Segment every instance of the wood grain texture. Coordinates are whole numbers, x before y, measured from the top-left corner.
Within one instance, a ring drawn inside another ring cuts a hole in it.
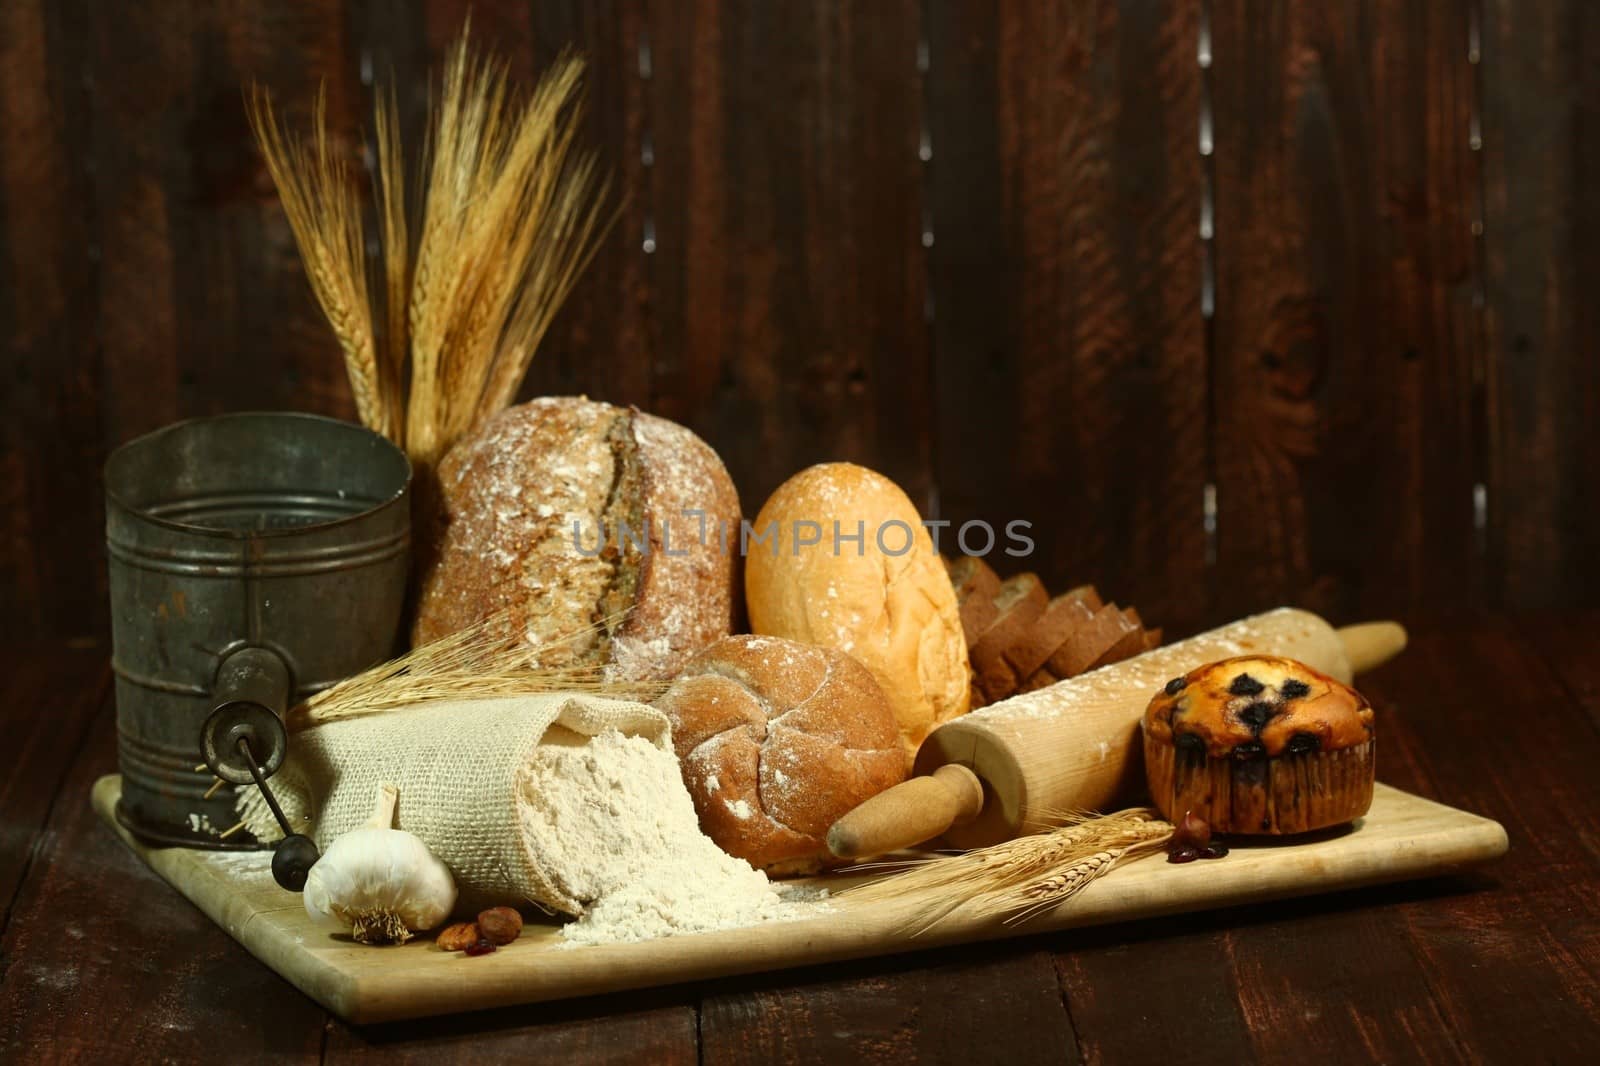
[[[1202,504],[1206,470],[1206,378],[1200,296],[1197,5],[1005,3],[992,7],[935,1],[929,8],[930,203],[935,240],[930,255],[940,436],[939,481],[943,516],[955,523],[1031,521],[1037,554],[996,564],[1037,570],[1054,590],[1093,580],[1107,599],[1135,603],[1152,624],[1194,625],[1206,617]]]
[[[1487,871],[1376,890],[1363,890],[1316,902],[1291,901],[1142,924],[1139,930],[1087,934],[1057,948],[1063,985],[1086,1056],[1106,1061],[1157,1061],[1175,1056],[1199,1062],[1291,1059],[1312,1043],[1327,1062],[1450,1062],[1533,1058],[1577,1062],[1600,1035],[1592,1016],[1600,975],[1600,948],[1592,894],[1581,888],[1600,877],[1590,823],[1600,806],[1588,767],[1600,754],[1594,725],[1557,684],[1558,676],[1589,677],[1585,648],[1600,632],[1594,619],[1574,625],[1563,616],[1566,646],[1547,642],[1548,628],[1485,622],[1470,629],[1420,631],[1403,657],[1361,681],[1378,712],[1379,779],[1502,819],[1512,836],[1511,858]],[[1186,1004],[1182,1009],[1150,1010],[1138,1026],[1128,1025],[1128,1002]],[[1505,729],[1505,722],[1538,716],[1540,734]],[[1562,736],[1563,753],[1553,754],[1539,736]]]
[[[643,0],[608,0],[602,3],[558,0],[371,0],[365,38],[378,80],[392,69],[405,99],[406,133],[411,143],[420,145],[431,83],[436,84],[447,51],[470,20],[472,38],[478,45],[506,62],[517,85],[528,91],[563,49],[574,48],[587,58],[585,121],[579,147],[598,153],[602,172],[612,175],[611,205],[617,220],[553,324],[533,362],[520,395],[582,394],[618,404],[652,405],[652,377],[647,324],[650,303],[642,238],[650,196],[650,174],[642,160],[647,84],[641,77],[639,55],[644,29]]]
[[[42,632],[95,633],[105,596],[99,547],[100,369],[95,317],[95,222],[90,203],[86,121],[89,103],[83,72],[85,5],[52,0],[0,4],[0,117],[6,134],[0,142],[0,438],[0,635],[8,639]]]
[[[920,10],[912,0],[850,5],[698,0],[693,4],[652,6],[648,28],[652,68],[648,122],[654,151],[651,203],[657,242],[649,270],[655,297],[650,356],[656,369],[656,411],[697,431],[724,455],[749,515],[794,471],[821,460],[852,460],[876,467],[901,484],[922,510],[927,510],[932,423],[927,375],[917,153],[920,104],[914,70]]]
[[[115,766],[115,730],[108,700],[60,787],[33,863],[0,944],[0,1060],[99,1063],[131,1060],[198,1062],[224,1057],[230,1062],[316,1063],[320,1058],[324,1014],[268,969],[259,966],[223,932],[130,856],[82,799],[94,778]]]
[[[1600,206],[1593,193],[1600,175],[1600,8],[1580,0],[1555,0],[1534,4],[1486,0],[1482,68],[1489,413],[1489,548],[1495,576],[1494,600],[1511,606],[1593,605],[1600,590],[1600,497],[1592,490],[1600,452],[1600,317],[1594,296],[1600,285]]]
[[[707,1061],[748,1061],[788,1037],[784,1062],[899,1061],[905,1047],[959,1051],[971,1061],[1026,1061],[1035,1049],[1060,1061],[1250,1061],[1302,1054],[1313,1041],[1327,1061],[1581,1061],[1599,1038],[1600,940],[1595,921],[1597,787],[1590,769],[1600,754],[1590,650],[1600,638],[1600,617],[1591,613],[1416,630],[1407,655],[1362,680],[1379,713],[1381,778],[1500,817],[1514,834],[1512,859],[1484,873],[1054,935],[1012,945],[977,946],[766,977],[358,1030],[331,1023],[124,853],[82,800],[92,778],[113,765],[110,729],[97,731],[60,789],[45,830],[5,818],[0,829],[37,840],[37,857],[0,946],[0,1056],[99,1062],[137,1047],[148,1058],[192,1059],[225,1045],[235,1057],[263,1052],[300,1060],[384,1057],[498,1061],[555,1054],[568,1062],[691,1061],[696,997]],[[55,689],[70,704],[104,673],[64,673]],[[50,655],[11,646],[0,675],[23,679],[26,660]],[[1061,1050],[1067,1019],[1048,1009],[1065,992],[1077,1041]],[[1038,965],[1041,948],[1055,955],[1055,968]],[[1506,720],[1539,723],[1537,729],[1507,729]]]
[[[1297,5],[1219,0],[1212,13],[1216,197],[1217,291],[1213,388],[1218,505],[1218,564],[1224,602],[1232,612],[1281,601],[1302,604],[1336,618],[1472,602],[1482,579],[1472,533],[1474,332],[1472,211],[1477,177],[1469,143],[1472,93],[1465,5],[1439,0],[1418,4],[1379,0]]]
[[[701,1062],[708,1065],[847,1062],[893,1066],[909,1062],[1028,1063],[1075,1064],[1080,1061],[1070,1021],[1062,1006],[1048,954],[1039,951],[991,950],[967,958],[950,952],[932,959],[853,965],[859,976],[829,973],[798,981],[791,977],[755,978],[755,988],[711,991],[702,1002],[700,1018]]]
[[[243,105],[243,88],[254,80],[272,89],[289,121],[304,124],[319,86],[326,86],[329,119],[353,159],[360,155],[359,61],[340,0],[310,0],[285,6],[231,0],[227,2],[94,6],[89,29],[94,104],[91,122],[96,173],[94,203],[101,230],[100,308],[105,366],[104,436],[111,445],[179,418],[230,410],[290,408],[349,417],[354,413],[339,353],[305,280],[293,239],[251,136]]]
[[[1535,1055],[1548,1061],[1582,1061],[1600,1038],[1600,899],[1590,887],[1600,875],[1600,787],[1592,769],[1600,757],[1600,731],[1570,693],[1533,636],[1516,623],[1498,619],[1469,629],[1428,632],[1408,650],[1403,667],[1384,672],[1374,694],[1394,709],[1392,734],[1401,759],[1415,765],[1419,786],[1444,801],[1463,803],[1503,822],[1511,841],[1511,860],[1483,876],[1484,900],[1456,896],[1446,903],[1405,908],[1408,931],[1437,998],[1447,1006],[1460,1043],[1488,1062]],[[1473,967],[1495,975],[1493,983],[1474,979]],[[1538,730],[1518,729],[1507,724],[1536,721]],[[1590,622],[1586,649],[1600,635]],[[1580,664],[1590,658],[1588,651],[1577,651]]]
[[[331,1019],[322,1062],[329,1064],[362,1063],[416,1063],[439,1066],[455,1063],[485,1064],[542,1062],[579,1064],[648,1063],[663,1066],[696,1066],[698,1059],[697,1019],[693,989],[670,989],[487,1012],[415,1022],[355,1028]]]
[[[14,898],[32,863],[39,835],[51,813],[65,775],[83,743],[87,726],[104,706],[111,684],[104,645],[87,642],[71,647],[61,644],[24,643],[12,667],[0,676],[0,734],[7,741],[0,749],[0,904],[0,935],[4,932]]]
[[[253,954],[338,1016],[362,1025],[489,1009],[827,964],[973,942],[1223,907],[1429,876],[1492,861],[1505,851],[1505,833],[1495,822],[1381,786],[1358,830],[1296,841],[1293,847],[1271,842],[1239,842],[1228,863],[1175,870],[1159,860],[1127,863],[1095,881],[1065,903],[1020,927],[962,909],[946,915],[933,927],[917,929],[936,898],[907,894],[892,900],[842,899],[826,914],[696,935],[566,950],[554,923],[529,922],[513,948],[474,961],[439,950],[427,937],[379,953],[318,928],[300,907],[288,905],[259,862],[254,871],[241,871],[238,863],[191,851],[144,847],[113,820],[122,784],[115,774],[94,784],[92,803],[116,834],[180,893],[243,942]]]

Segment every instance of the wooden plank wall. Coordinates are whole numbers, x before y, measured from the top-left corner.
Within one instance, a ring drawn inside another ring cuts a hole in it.
[[[751,512],[787,473],[816,460],[846,458],[882,468],[939,518],[1032,521],[1036,568],[1054,586],[1087,579],[1176,629],[1287,601],[1340,617],[1595,603],[1600,587],[1600,496],[1588,484],[1600,466],[1600,206],[1587,193],[1600,173],[1600,12],[1582,0],[1252,0],[1068,2],[652,0],[176,0],[158,6],[15,0],[0,6],[0,303],[5,415],[0,431],[0,631],[84,635],[105,625],[97,466],[111,445],[180,417],[252,406],[351,414],[348,392],[242,116],[240,84],[259,79],[302,112],[321,83],[347,136],[360,138],[372,78],[396,72],[414,129],[427,105],[426,77],[470,8],[475,28],[529,77],[569,41],[592,56],[589,132],[628,195],[616,228],[553,331],[526,388],[635,403],[691,425],[723,453]]]

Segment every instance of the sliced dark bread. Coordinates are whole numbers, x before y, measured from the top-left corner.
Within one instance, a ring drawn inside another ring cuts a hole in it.
[[[1105,605],[1093,584],[1079,585],[1063,595],[1063,597],[1076,597],[1092,612],[1100,609]]]
[[[1025,572],[1004,580],[993,600],[999,615],[970,648],[971,664],[978,684],[990,701],[1002,698],[1014,689],[1017,678],[1014,670],[1004,657],[1005,651],[1024,637],[1043,614],[1048,601],[1048,593],[1036,574]]]
[[[1047,687],[1056,683],[1060,680],[1045,666],[1037,670],[1020,684],[1017,690],[1018,694],[1030,692]]]
[[[1145,631],[1137,611],[1130,608],[1123,612],[1124,622],[1127,628],[1123,635],[1107,649],[1090,665],[1089,669],[1096,669],[1131,657],[1145,650]]]
[[[1076,628],[1071,636],[1053,652],[1047,662],[1048,669],[1055,677],[1063,679],[1074,677],[1088,669],[1096,660],[1126,635],[1129,625],[1121,610],[1114,604],[1107,604],[1094,613],[1092,618]]]
[[[1000,590],[1001,579],[980,557],[963,556],[954,560],[947,560],[947,569],[956,593],[960,618],[969,649],[995,621],[999,613],[994,601]]]
[[[1027,679],[1045,664],[1055,649],[1065,642],[1078,626],[1090,620],[1098,607],[1098,597],[1091,586],[1083,586],[1050,600],[1042,614],[1025,635],[1002,653],[1017,680]],[[1097,606],[1089,606],[1091,598]]]
[[[1160,626],[1153,629],[1148,629],[1144,631],[1144,650],[1148,651],[1158,647],[1162,644],[1163,638],[1163,630]]]

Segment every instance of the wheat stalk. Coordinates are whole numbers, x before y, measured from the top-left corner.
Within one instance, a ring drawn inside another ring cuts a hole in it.
[[[609,221],[599,206],[610,190],[591,154],[578,151],[584,63],[565,52],[525,98],[513,88],[505,63],[473,52],[468,23],[450,50],[418,160],[408,172],[394,87],[380,88],[375,101],[376,172],[374,178],[382,299],[376,314],[369,298],[361,212],[347,166],[331,150],[320,99],[310,150],[278,127],[264,89],[251,94],[252,122],[293,228],[312,286],[341,345],[361,420],[405,447],[422,481],[454,441],[496,411],[510,404],[557,309],[596,250]],[[384,324],[382,352],[374,342],[376,322]],[[408,173],[414,173],[421,187],[408,188]]]
[[[396,444],[405,447],[406,403],[405,388],[409,334],[407,327],[407,305],[410,280],[408,205],[406,189],[407,170],[403,152],[398,103],[392,83],[378,94],[374,108],[377,160],[374,177],[377,188],[379,234],[383,253],[385,341],[380,379],[388,416],[384,431]]]
[[[1064,816],[1065,824],[1048,832],[1028,835],[964,853],[911,863],[906,870],[842,892],[841,895],[868,901],[914,898],[923,901],[910,920],[924,933],[965,905],[977,916],[1008,915],[1008,921],[1022,920],[1071,897],[1122,861],[1157,850],[1169,839],[1174,828],[1150,808],[1134,808],[1102,816],[1080,813]]]
[[[287,132],[277,121],[269,91],[256,86],[247,96],[247,115],[281,199],[314,293],[342,351],[359,417],[368,426],[385,431],[391,418],[376,356],[367,286],[367,267],[361,208],[351,168],[334,147],[325,122],[326,94],[320,90],[316,98],[311,144]]]
[[[349,678],[308,699],[291,711],[288,720],[291,730],[311,728],[332,721],[392,712],[440,700],[496,698],[550,692],[578,691],[593,695],[649,701],[659,695],[664,686],[658,683],[612,681],[605,676],[602,665],[563,663],[562,647],[581,640],[616,621],[610,617],[534,645],[529,643],[512,610],[501,610],[475,624]]]

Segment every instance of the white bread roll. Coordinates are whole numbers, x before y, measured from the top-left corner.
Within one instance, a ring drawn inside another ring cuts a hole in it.
[[[770,543],[750,542],[746,554],[746,599],[752,631],[843,650],[863,663],[882,687],[894,712],[909,765],[922,741],[935,726],[963,714],[969,707],[970,669],[954,588],[915,507],[901,489],[882,475],[849,463],[816,465],[791,477],[768,498],[754,525],[755,536],[772,535]]]

